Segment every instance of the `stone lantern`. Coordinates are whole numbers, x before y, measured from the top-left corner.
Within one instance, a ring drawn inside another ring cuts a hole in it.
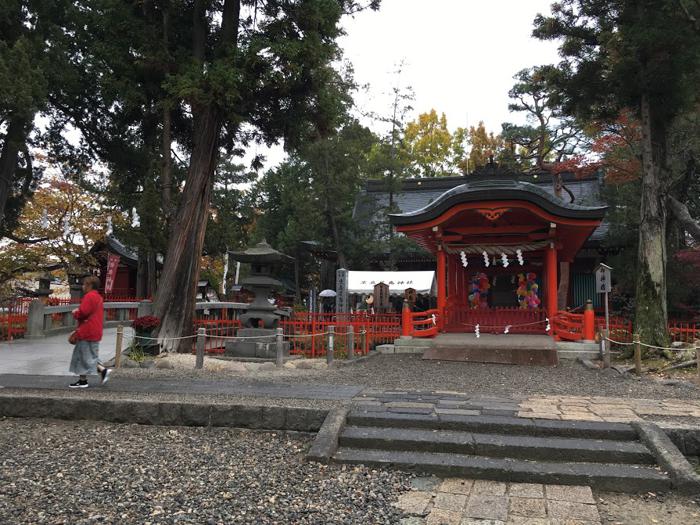
[[[276,250],[264,240],[253,247],[241,252],[230,252],[230,256],[233,260],[251,264],[251,271],[249,276],[240,283],[254,294],[254,299],[245,313],[239,317],[243,327],[237,331],[241,338],[252,337],[256,339],[243,339],[226,342],[226,355],[241,357],[274,358],[276,353],[275,335],[280,319],[288,313],[279,309],[268,300],[273,289],[283,285],[273,275],[273,270],[280,265],[286,263],[292,263],[294,259]],[[289,351],[289,343],[284,342],[284,348],[285,356]]]

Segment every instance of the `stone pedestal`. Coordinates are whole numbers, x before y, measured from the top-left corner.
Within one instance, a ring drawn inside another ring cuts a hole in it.
[[[247,337],[255,337],[255,339],[239,339],[226,341],[224,355],[232,357],[275,359],[277,351],[276,340],[276,334],[274,330],[254,328],[240,328],[237,335],[242,338]],[[290,344],[286,340],[283,344],[283,357],[289,357]]]

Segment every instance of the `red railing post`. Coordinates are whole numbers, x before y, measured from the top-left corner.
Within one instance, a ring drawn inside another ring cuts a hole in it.
[[[413,331],[412,322],[412,316],[410,306],[407,300],[404,300],[403,304],[402,315],[402,319],[401,336],[411,336]]]
[[[593,308],[592,300],[588,299],[586,303],[586,307],[583,316],[583,340],[586,342],[593,342],[595,338],[595,314]]]

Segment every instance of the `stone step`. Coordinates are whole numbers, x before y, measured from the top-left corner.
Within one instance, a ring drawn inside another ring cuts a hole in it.
[[[465,346],[446,345],[436,342],[435,346],[427,349],[422,359],[431,360],[504,364],[538,366],[555,366],[559,363],[556,348],[524,348],[504,347],[496,348],[489,346],[482,347],[476,344]]]
[[[592,343],[558,341],[556,344],[557,353],[560,360],[574,360],[578,358],[587,359],[598,359],[600,356],[600,349],[598,344]]]
[[[414,429],[351,426],[344,429],[339,438],[339,444],[344,447],[353,448],[450,453],[493,457],[548,461],[635,464],[655,464],[655,459],[645,446],[638,442],[551,437],[536,437],[463,432],[446,430]]]
[[[398,348],[399,347],[420,347],[424,349],[433,346],[434,342],[433,339],[429,338],[411,337],[402,336],[394,340],[394,346]]]
[[[440,430],[451,430],[471,432],[540,437],[566,437],[584,439],[628,440],[635,441],[638,433],[629,424],[599,422],[550,420],[503,416],[444,414],[423,414],[354,410],[348,414],[347,426],[406,428]]]
[[[495,458],[470,455],[409,451],[394,451],[341,447],[336,452],[333,459],[337,462],[355,464],[359,463],[369,466],[387,466],[433,474],[514,482],[578,485],[588,485],[604,491],[628,492],[668,491],[672,483],[666,474],[655,468],[615,464],[530,461],[510,458]]]

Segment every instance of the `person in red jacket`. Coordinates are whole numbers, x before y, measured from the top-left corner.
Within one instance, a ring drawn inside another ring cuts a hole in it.
[[[72,312],[73,316],[78,322],[78,327],[72,337],[75,342],[69,371],[80,376],[78,380],[68,386],[72,388],[88,388],[87,375],[99,373],[101,377],[101,382],[104,383],[108,380],[111,370],[101,365],[98,361],[99,344],[103,334],[103,320],[104,316],[103,299],[97,290],[101,284],[97,276],[88,276],[83,281],[83,290],[84,294],[79,307]]]

